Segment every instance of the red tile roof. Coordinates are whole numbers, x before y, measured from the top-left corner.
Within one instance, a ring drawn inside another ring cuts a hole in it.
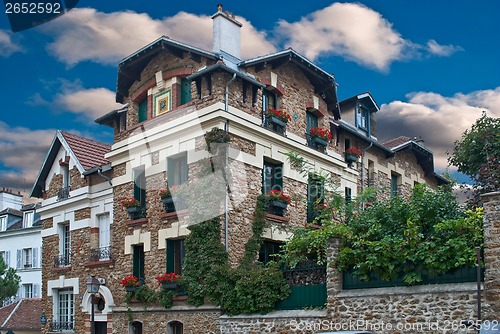
[[[412,140],[410,137],[403,136],[399,136],[401,137],[394,138],[390,140],[383,143],[383,145],[392,149],[393,148],[408,142]]]
[[[67,132],[61,131],[61,133],[82,166],[86,171],[94,167],[105,165],[111,163],[106,159],[104,157],[105,154],[111,150],[111,146],[100,142],[73,134]]]
[[[40,322],[40,317],[42,313],[42,300],[39,298],[34,298],[30,299],[22,299],[17,302],[2,308],[0,308],[0,330],[36,330],[40,331],[41,327]]]

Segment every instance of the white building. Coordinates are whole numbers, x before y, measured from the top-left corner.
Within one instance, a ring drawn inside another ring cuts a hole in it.
[[[41,268],[42,260],[41,251],[42,244],[41,231],[42,227],[40,218],[36,211],[38,204],[22,205],[22,196],[18,194],[14,194],[5,189],[0,192],[0,228],[0,254],[8,266],[16,269],[17,274],[21,277],[21,281],[18,292],[14,297],[3,303],[6,304],[24,298],[37,298],[41,296],[41,276],[42,272]]]

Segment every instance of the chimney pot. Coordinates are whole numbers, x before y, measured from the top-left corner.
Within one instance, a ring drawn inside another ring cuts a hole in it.
[[[235,18],[235,14],[233,13],[232,12],[231,16],[234,20]]]
[[[223,5],[222,4],[218,4],[218,6],[217,4],[218,12],[222,12]]]
[[[228,9],[227,11],[226,9],[224,13],[227,15],[229,15]]]

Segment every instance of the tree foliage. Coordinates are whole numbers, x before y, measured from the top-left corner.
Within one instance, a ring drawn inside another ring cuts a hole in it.
[[[448,158],[448,162],[452,165],[457,167],[459,171],[471,177],[480,188],[482,192],[496,191],[500,189],[500,119],[486,116],[485,112],[472,126],[463,133],[461,139],[455,142],[453,151]]]
[[[4,300],[9,298],[13,296],[17,293],[19,286],[20,281],[20,277],[16,273],[16,271],[12,268],[8,268],[2,257],[0,255],[0,304]]]
[[[355,275],[366,280],[374,273],[378,274],[382,279],[389,280],[399,277],[409,284],[414,284],[422,280],[421,272],[426,271],[430,273],[440,274],[465,265],[474,265],[476,260],[476,247],[483,245],[482,219],[482,208],[466,211],[461,209],[452,193],[444,189],[432,190],[424,185],[417,185],[409,198],[399,197],[373,202],[363,210],[361,205],[366,202],[366,197],[341,206],[338,194],[328,203],[337,203],[329,208],[330,212],[316,219],[322,219],[323,229],[317,230],[306,228],[299,229],[285,247],[287,260],[293,265],[309,254],[314,253],[320,262],[326,261],[326,249],[329,239],[338,238],[342,244],[339,254],[335,260],[337,267],[342,270],[353,270]],[[337,213],[334,220],[332,213]]]

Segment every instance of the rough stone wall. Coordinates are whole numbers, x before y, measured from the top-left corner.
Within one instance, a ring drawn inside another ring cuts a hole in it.
[[[484,285],[485,283],[484,302],[484,319],[498,319],[500,315],[500,192],[494,192],[482,196],[484,211],[484,235],[485,239],[484,244],[484,259],[486,267]]]
[[[132,304],[128,313],[126,309],[118,309],[113,314],[113,322],[114,320],[113,333],[117,334],[129,333],[129,320],[134,321],[139,321],[143,323],[143,333],[154,334],[158,334],[171,333],[167,330],[169,322],[176,321],[183,323],[183,333],[187,334],[212,333],[220,333],[219,324],[219,320],[220,312],[215,309],[209,309],[199,310],[195,308],[178,308],[166,309],[159,307],[141,304]]]
[[[75,221],[81,220],[83,219],[87,219],[91,218],[91,208],[87,207],[88,208],[85,208],[78,210],[75,211]]]
[[[72,191],[86,186],[87,184],[86,179],[82,178],[82,175],[75,166],[69,171],[70,177],[70,186]]]
[[[63,184],[63,175],[61,174],[54,174],[49,185],[49,188],[45,190],[46,192],[44,197],[49,198],[57,196],[60,189],[62,188]]]

